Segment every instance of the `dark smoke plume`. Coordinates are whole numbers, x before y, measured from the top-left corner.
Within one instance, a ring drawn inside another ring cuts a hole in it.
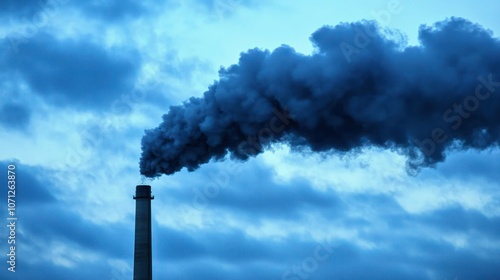
[[[219,160],[230,154],[232,158],[244,160],[262,152],[271,144],[277,142],[286,143],[296,150],[305,149],[318,152],[343,153],[358,151],[364,147],[380,147],[397,151],[407,156],[410,169],[415,170],[444,160],[445,151],[471,148],[480,150],[497,147],[500,139],[500,42],[489,31],[464,19],[453,18],[431,26],[422,26],[419,31],[420,46],[406,46],[404,36],[395,31],[381,29],[373,22],[361,22],[321,28],[312,34],[311,40],[315,47],[313,55],[300,54],[288,46],[282,46],[272,51],[253,49],[241,54],[238,64],[219,70],[220,79],[208,88],[201,98],[191,98],[179,106],[171,106],[158,128],[147,130],[142,142],[141,173],[148,177],[171,174],[182,169],[194,170],[211,159]]]

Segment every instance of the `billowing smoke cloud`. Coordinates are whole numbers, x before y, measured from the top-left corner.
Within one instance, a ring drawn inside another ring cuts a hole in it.
[[[185,167],[191,171],[212,159],[222,159],[229,153],[233,159],[245,160],[262,152],[271,144],[277,142],[286,143],[296,150],[304,149],[335,154],[356,151],[368,146],[387,148],[405,154],[411,171],[424,166],[430,166],[445,159],[445,151],[472,148],[481,150],[498,146],[500,137],[500,42],[491,32],[464,19],[453,18],[430,26],[422,26],[419,31],[420,45],[407,47],[403,36],[395,31],[382,29],[373,22],[361,22],[321,28],[312,34],[311,40],[315,47],[313,55],[300,54],[288,46],[282,46],[271,52],[255,49],[242,53],[238,63],[220,71],[220,78],[199,98],[191,98],[182,105],[171,107],[159,127],[147,131],[142,140],[141,174],[150,177],[171,174]]]

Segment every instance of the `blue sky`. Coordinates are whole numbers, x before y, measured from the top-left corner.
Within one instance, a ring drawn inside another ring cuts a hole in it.
[[[286,144],[275,143],[261,154],[246,161],[235,160],[211,161],[192,172],[185,170],[152,180],[140,176],[139,167],[143,130],[157,127],[171,106],[180,105],[191,97],[200,97],[219,77],[219,69],[238,63],[241,53],[253,48],[273,50],[287,44],[298,53],[309,55],[317,51],[310,36],[322,27],[367,20],[374,20],[389,38],[406,42],[407,46],[420,47],[419,27],[459,16],[490,30],[496,39],[500,33],[497,1],[429,1],[425,0],[369,1],[201,0],[149,0],[140,2],[107,0],[78,2],[69,0],[31,1],[2,0],[0,6],[0,169],[6,174],[8,164],[15,164],[17,172],[17,264],[15,274],[7,271],[8,231],[4,225],[0,231],[1,279],[132,279],[135,202],[132,198],[137,184],[149,183],[153,190],[153,274],[156,279],[425,279],[433,280],[470,279],[500,279],[500,203],[498,149],[447,151],[445,160],[414,174],[408,174],[406,156],[398,151],[376,147],[364,147],[355,153],[342,154],[294,149]],[[7,174],[0,195],[7,201]],[[7,205],[5,201],[0,217],[7,224]],[[492,69],[495,82],[500,73]],[[425,71],[433,73],[430,64]]]

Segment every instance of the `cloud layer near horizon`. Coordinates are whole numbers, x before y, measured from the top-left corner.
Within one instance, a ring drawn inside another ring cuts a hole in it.
[[[145,183],[153,186],[153,272],[156,279],[404,279],[499,279],[500,193],[498,186],[499,149],[446,151],[446,160],[411,177],[405,171],[405,157],[392,150],[365,146],[356,153],[336,155],[292,151],[288,145],[274,144],[258,156],[244,161],[209,161],[194,172],[183,171],[151,181],[141,178],[138,166],[144,129],[157,126],[170,106],[178,106],[193,96],[199,101],[217,78],[223,78],[213,96],[223,99],[222,90],[229,94],[229,81],[241,87],[230,96],[248,97],[260,95],[245,95],[258,75],[249,75],[246,84],[236,77],[258,67],[253,62],[266,63],[266,75],[290,73],[281,101],[289,107],[304,108],[298,95],[288,99],[285,93],[301,76],[312,82],[323,77],[332,77],[334,73],[317,74],[323,56],[343,40],[355,46],[353,28],[365,26],[360,19],[378,19],[381,35],[348,62],[339,48],[337,75],[372,77],[388,75],[385,68],[369,72],[362,62],[377,52],[376,63],[396,63],[378,47],[399,43],[397,34],[407,34],[409,42],[416,42],[420,23],[422,44],[404,49],[420,58],[407,64],[421,66],[421,75],[446,87],[465,86],[448,97],[446,107],[462,101],[477,80],[470,75],[487,75],[498,67],[496,47],[499,28],[493,0],[486,9],[469,0],[441,9],[437,3],[421,1],[401,1],[397,12],[384,1],[337,3],[319,0],[309,2],[277,0],[260,3],[253,1],[150,0],[141,2],[107,0],[81,2],[54,0],[46,1],[2,1],[0,11],[0,75],[0,174],[4,174],[8,164],[16,164],[17,250],[17,273],[7,271],[7,226],[0,230],[1,279],[94,279],[117,280],[132,279],[134,227],[134,185]],[[497,111],[481,110],[496,106],[492,99],[464,121],[458,134],[487,121]],[[355,102],[344,108],[358,118],[378,116],[374,110],[358,110]],[[375,105],[385,103],[367,92],[357,101]],[[416,79],[410,70],[396,72],[400,83]],[[484,58],[489,53],[491,67],[464,67]],[[431,79],[449,62],[448,79]],[[468,42],[444,36],[455,32],[469,36]],[[244,111],[239,103],[228,103],[226,109]],[[384,123],[397,125],[404,120],[385,117]],[[292,74],[285,58],[291,58],[297,66]],[[0,189],[0,201],[7,201],[7,189]],[[470,22],[446,19],[452,16],[467,18]],[[475,46],[492,44],[493,48],[476,50]],[[432,85],[422,91],[431,95],[436,87]],[[267,116],[248,113],[248,120]],[[5,222],[8,212],[1,210],[0,217]],[[449,58],[430,60],[430,54]],[[297,118],[307,118],[306,114],[294,112]],[[432,129],[418,136],[431,137]],[[383,22],[372,14],[387,16]],[[392,106],[387,112],[396,112],[399,106]],[[312,34],[315,50],[307,38]],[[391,35],[383,32],[400,29]],[[6,187],[6,175],[0,178]],[[386,83],[399,84],[387,78]]]

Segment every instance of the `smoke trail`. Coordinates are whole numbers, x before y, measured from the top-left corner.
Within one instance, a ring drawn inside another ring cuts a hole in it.
[[[316,51],[311,55],[303,55],[288,46],[282,46],[271,52],[255,49],[242,53],[238,63],[219,71],[220,79],[208,88],[201,98],[191,98],[182,105],[171,107],[159,127],[147,131],[142,140],[141,174],[150,177],[171,174],[185,167],[191,171],[212,159],[221,159],[229,153],[233,159],[245,159],[260,153],[273,142],[285,143],[296,149],[340,153],[355,151],[363,147],[374,146],[395,150],[407,156],[410,169],[415,170],[423,166],[430,166],[444,159],[446,149],[486,149],[498,146],[500,137],[500,101],[495,91],[500,85],[500,43],[489,31],[464,19],[452,18],[430,26],[421,26],[419,33],[420,46],[405,47],[404,37],[395,31],[383,30],[373,22],[361,22],[320,28],[310,36]],[[255,141],[262,128],[282,128],[265,137],[269,141]]]

